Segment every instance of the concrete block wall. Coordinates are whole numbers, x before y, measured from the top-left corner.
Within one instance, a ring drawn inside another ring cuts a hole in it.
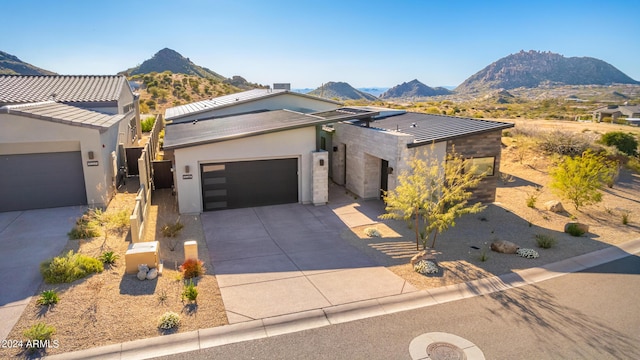
[[[380,175],[381,159],[387,160],[394,171],[388,178],[388,189],[395,189],[397,177],[409,155],[407,144],[413,142],[414,137],[410,135],[371,128],[360,127],[346,123],[334,124],[335,131],[333,139],[333,145],[338,147],[338,151],[332,153],[333,175],[334,181],[340,184],[345,177],[342,172],[345,167],[344,162],[346,160],[346,180],[345,187],[360,197],[367,199],[378,198],[380,189]]]
[[[321,150],[320,151],[312,152],[311,161],[312,159],[312,203],[315,205],[325,205],[328,201],[328,186],[329,152]]]
[[[473,192],[473,196],[471,201],[479,201],[485,203],[495,202],[496,190],[499,179],[501,155],[501,143],[502,131],[498,130],[481,134],[463,137],[447,141],[447,153],[453,152],[454,147],[456,152],[462,155],[466,158],[495,157],[494,176],[487,176]]]

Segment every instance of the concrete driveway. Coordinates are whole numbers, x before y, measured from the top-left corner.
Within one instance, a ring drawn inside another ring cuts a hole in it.
[[[0,339],[5,339],[28,303],[42,282],[42,277],[39,271],[39,264],[48,258],[58,255],[66,245],[68,239],[67,235],[74,223],[75,219],[83,213],[85,207],[65,207],[58,208],[0,213],[0,320]]]
[[[346,223],[370,221],[366,215],[344,206],[318,206],[295,204],[282,205],[211,212],[203,213],[201,218],[210,255],[230,323],[234,323],[300,312],[415,291],[414,287],[382,266],[378,266],[367,256],[341,239],[340,232],[347,228]]]

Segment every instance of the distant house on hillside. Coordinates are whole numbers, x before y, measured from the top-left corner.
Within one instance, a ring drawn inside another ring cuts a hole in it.
[[[640,118],[640,105],[610,105],[603,107],[599,108],[593,111],[593,117],[595,121],[600,122],[607,117],[611,118],[614,122],[620,118]]]
[[[133,93],[124,76],[69,76],[55,75],[33,76],[7,75],[0,77],[0,188],[0,211],[9,211],[77,205],[106,206],[112,197],[119,166],[125,164],[118,145],[126,147],[136,143],[141,136],[137,94]]]

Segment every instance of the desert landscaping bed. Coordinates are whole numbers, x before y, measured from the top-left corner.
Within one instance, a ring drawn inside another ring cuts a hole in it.
[[[482,213],[466,216],[458,220],[456,226],[440,236],[433,252],[433,259],[440,269],[438,273],[426,276],[415,272],[408,260],[417,253],[414,234],[404,222],[387,220],[342,231],[342,238],[418,288],[425,289],[464,282],[546,264],[579,255],[638,238],[640,214],[640,175],[624,169],[613,188],[604,190],[603,202],[574,211],[569,203],[564,202],[565,212],[555,213],[544,209],[544,202],[560,199],[548,189],[550,158],[531,149],[524,149],[513,138],[504,138],[501,171],[495,204],[490,204]],[[87,240],[70,240],[65,251],[75,250],[95,257],[110,249],[121,256],[114,268],[106,267],[104,272],[68,284],[52,285],[43,284],[39,291],[56,289],[60,295],[60,303],[48,309],[36,304],[36,295],[31,301],[8,337],[12,339],[23,338],[22,333],[33,324],[43,322],[56,327],[60,348],[48,350],[47,355],[162,335],[157,326],[159,317],[168,310],[181,314],[182,322],[178,332],[218,326],[228,324],[220,293],[210,260],[199,216],[178,216],[174,198],[168,190],[155,192],[147,221],[146,241],[159,239],[164,271],[156,280],[139,281],[135,275],[124,275],[124,254],[130,242],[128,234],[112,234]],[[208,272],[196,281],[199,294],[196,307],[180,300],[183,283],[176,268],[185,259],[182,245],[185,240],[197,240],[199,254]],[[606,124],[591,124],[529,121],[526,126],[557,127],[575,126],[574,132],[628,130],[639,131],[632,128]],[[514,255],[494,253],[488,247],[495,240],[508,240],[524,248],[535,249],[541,255],[538,259],[527,259]],[[135,194],[119,193],[108,207],[108,212],[133,208]],[[566,223],[575,220],[590,225],[590,232],[580,237],[571,236],[563,232]],[[176,238],[162,237],[161,226],[178,221],[185,226]],[[551,235],[558,243],[548,250],[536,247],[535,234]],[[1,358],[19,355],[16,350],[1,349]],[[620,219],[623,211],[632,215],[625,226]],[[526,199],[532,195],[536,196],[535,207],[528,207]],[[376,229],[379,236],[370,236],[372,228]]]

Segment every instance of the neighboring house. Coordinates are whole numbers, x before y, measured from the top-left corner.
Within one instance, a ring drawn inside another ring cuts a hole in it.
[[[335,101],[289,91],[285,89],[256,89],[214,98],[167,109],[165,113],[165,121],[175,123],[209,119],[213,117],[235,115],[260,111],[286,109],[303,113],[309,113],[337,108],[342,104]]]
[[[22,210],[77,205],[106,206],[113,195],[118,169],[125,162],[117,146],[127,147],[137,142],[140,136],[138,98],[131,90],[124,76],[30,76],[8,75],[0,77],[0,179],[0,211]]]
[[[615,122],[619,117],[630,118],[640,118],[640,105],[608,105],[608,106],[599,108],[593,111],[593,116],[595,121],[600,122],[607,117],[611,118]]]
[[[419,150],[421,155],[426,151],[431,151],[440,161],[453,150],[464,157],[472,159],[472,163],[478,166],[480,172],[487,171],[488,175],[473,192],[475,201],[494,202],[498,178],[499,180],[502,129],[513,128],[513,124],[485,120],[407,112],[400,110],[383,109],[367,107],[342,108],[343,112],[376,111],[376,115],[364,120],[345,121],[323,128],[320,143],[332,153],[331,166],[331,176],[334,182],[345,187],[364,199],[372,199],[381,197],[381,192],[396,188],[398,175],[409,168],[409,159]]]

